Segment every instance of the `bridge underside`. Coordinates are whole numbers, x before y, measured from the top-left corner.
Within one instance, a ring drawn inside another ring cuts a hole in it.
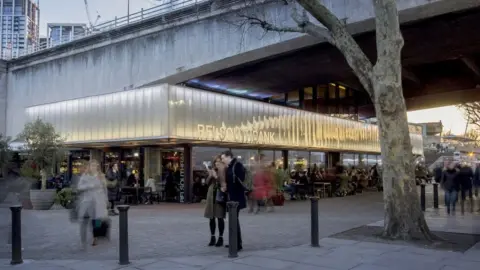
[[[402,31],[405,41],[402,58],[404,94],[409,110],[414,110],[458,104],[463,102],[480,100],[480,13],[480,9],[475,9],[464,12],[453,13],[402,25]],[[335,107],[350,106],[353,101],[361,117],[372,117],[374,113],[370,100],[338,50],[331,45],[323,43],[312,47],[235,67],[184,82],[190,86],[213,90],[227,91],[259,98],[274,99],[285,96],[284,101],[288,103],[293,96],[299,97],[307,104],[313,101],[318,107],[329,106],[328,97],[318,94],[312,95],[318,99],[314,102],[310,93],[302,92],[306,89],[317,89],[319,85],[335,85],[345,86],[352,95],[345,95],[339,99],[335,99]],[[355,36],[358,42],[373,63],[376,59],[375,32]]]

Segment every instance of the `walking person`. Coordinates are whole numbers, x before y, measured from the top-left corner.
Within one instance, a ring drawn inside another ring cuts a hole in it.
[[[112,215],[118,215],[114,207],[119,195],[119,185],[121,181],[121,177],[120,173],[118,169],[118,164],[114,163],[116,164],[111,165],[108,170],[106,176],[106,182],[109,206],[109,214]]]
[[[441,181],[441,185],[444,190],[445,194],[445,203],[447,210],[447,214],[451,214],[451,210],[454,214],[458,195],[458,193],[460,186],[458,179],[459,173],[455,166],[455,165],[452,161],[443,172]]]
[[[245,187],[244,183],[246,176],[246,170],[243,164],[236,159],[231,151],[225,151],[221,156],[222,162],[227,166],[226,171],[226,177],[227,191],[230,201],[234,201],[239,203],[237,210],[238,219],[237,228],[237,237],[238,251],[242,251],[243,247],[239,214],[240,210],[246,208],[246,193],[250,191]]]
[[[220,156],[215,158],[212,169],[207,166],[208,174],[209,174],[207,179],[208,187],[204,216],[209,219],[209,225],[211,236],[208,246],[214,246],[219,247],[223,246],[223,236],[225,228],[226,207],[227,195],[226,193],[227,189],[225,175],[226,166],[221,160]],[[218,240],[215,236],[217,224],[218,226]]]
[[[473,180],[474,176],[472,168],[465,163],[467,162],[463,162],[460,164],[459,171],[459,180],[461,196],[461,213],[464,214],[465,210],[465,202],[468,195],[470,206],[469,208],[470,212],[473,212],[473,194],[472,190],[473,186]]]
[[[97,243],[97,238],[103,236],[98,234],[98,228],[101,227],[104,222],[108,220],[107,203],[107,193],[105,179],[104,175],[100,172],[99,163],[95,160],[91,160],[84,174],[81,176],[77,186],[77,191],[81,194],[79,195],[78,216],[79,220],[83,220],[82,229],[82,243],[86,244],[86,236],[83,232],[85,228],[85,221],[89,219],[91,220],[93,232],[93,240],[92,244],[94,247]]]
[[[480,203],[479,197],[480,181],[480,168],[479,163],[476,163],[475,166],[476,166],[473,180],[473,184],[475,196]],[[475,207],[479,207],[477,209],[477,211],[480,211],[480,204]]]

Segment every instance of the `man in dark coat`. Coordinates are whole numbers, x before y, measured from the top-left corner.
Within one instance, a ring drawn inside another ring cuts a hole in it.
[[[471,167],[469,166],[464,162],[462,162],[459,167],[459,177],[461,196],[461,210],[462,214],[464,213],[465,203],[467,196],[469,197],[470,207],[470,211],[473,212],[473,196],[472,191],[473,185],[474,173]]]
[[[117,164],[113,164],[108,170],[106,176],[106,182],[108,199],[110,204],[110,208],[109,211],[111,215],[115,215],[119,214],[115,211],[114,207],[118,197],[119,193],[119,187],[121,180],[121,175],[118,169],[118,165]]]
[[[245,193],[247,192],[246,188],[244,184],[246,174],[246,170],[242,163],[241,163],[234,158],[231,151],[225,151],[221,156],[222,161],[227,165],[226,175],[227,191],[229,197],[229,201],[234,201],[239,203],[237,211],[237,216],[240,210],[246,208],[246,197]],[[238,218],[237,231],[238,251],[243,250],[240,223]]]

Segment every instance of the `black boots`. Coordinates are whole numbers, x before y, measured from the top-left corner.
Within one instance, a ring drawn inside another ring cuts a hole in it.
[[[211,236],[211,239],[208,245],[209,246],[215,246],[216,244],[216,240],[215,236]]]
[[[221,236],[220,235],[215,245],[217,247],[222,247],[223,245],[223,237]]]
[[[215,236],[211,236],[210,242],[209,242],[208,246],[212,246],[221,247],[223,246],[223,237],[221,236],[218,237],[218,241]]]

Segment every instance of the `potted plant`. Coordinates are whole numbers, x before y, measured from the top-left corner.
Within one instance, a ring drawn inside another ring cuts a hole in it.
[[[54,168],[56,159],[60,154],[63,147],[63,138],[57,133],[52,125],[41,120],[37,119],[36,121],[25,124],[24,128],[19,136],[19,140],[25,141],[26,147],[27,159],[22,168],[21,172],[24,177],[30,178],[33,182],[32,188],[30,190],[30,199],[33,209],[38,210],[48,210],[54,204],[56,189],[47,189],[47,177],[52,176],[52,169]]]
[[[70,209],[73,207],[73,201],[74,197],[73,196],[73,192],[71,188],[63,188],[63,189],[56,193],[56,195],[54,201],[55,205],[61,206],[61,208]]]
[[[276,192],[277,193],[272,196],[272,201],[275,206],[283,206],[285,201],[284,192],[284,184],[287,179],[288,172],[285,170],[279,168],[275,170],[274,175],[275,184]]]

